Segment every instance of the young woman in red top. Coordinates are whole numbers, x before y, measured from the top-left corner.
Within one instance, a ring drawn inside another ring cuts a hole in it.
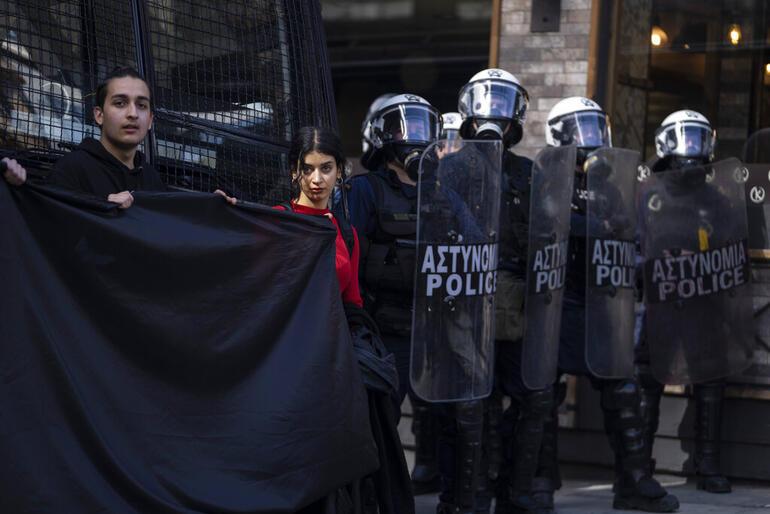
[[[360,250],[358,237],[352,225],[343,220],[344,231],[340,227],[340,223],[330,211],[330,204],[335,185],[341,184],[346,162],[338,136],[328,128],[304,127],[297,133],[289,152],[292,186],[291,210],[297,213],[329,217],[337,229],[336,246],[336,271],[354,346],[367,390],[370,413],[370,425],[379,427],[373,432],[381,467],[374,475],[364,477],[340,490],[348,492],[357,504],[357,510],[363,510],[365,505],[378,505],[378,512],[385,514],[414,514],[415,510],[408,469],[399,437],[392,398],[398,393],[397,376],[392,357],[381,342],[376,324],[365,312],[359,289],[358,271]],[[301,513],[310,514],[325,512],[322,501]],[[352,251],[348,250],[350,236],[346,244],[345,237],[349,229],[352,233]],[[366,490],[367,494],[361,497],[352,494],[352,490]],[[364,487],[361,481],[370,481],[371,488]],[[372,386],[368,380],[376,382],[378,386]],[[367,357],[361,357],[358,352],[363,352]],[[379,363],[373,367],[373,360]]]
[[[349,251],[338,222],[330,210],[331,199],[335,186],[341,183],[346,162],[338,136],[329,129],[314,127],[304,127],[299,130],[292,143],[289,153],[289,161],[292,165],[291,173],[292,181],[292,198],[290,205],[293,212],[304,214],[328,217],[334,224],[337,230],[336,245],[336,270],[343,301],[362,308],[363,302],[360,294],[358,274],[360,248],[357,234],[351,225],[354,241],[352,252]]]
[[[361,479],[340,489],[356,498],[357,509],[363,510],[365,505],[378,505],[378,512],[385,514],[414,514],[415,510],[408,469],[399,436],[393,398],[397,396],[398,380],[392,357],[382,343],[375,322],[365,313],[359,289],[358,271],[360,250],[358,237],[354,228],[343,220],[346,234],[348,226],[353,236],[352,252],[349,248],[339,222],[331,212],[329,207],[335,185],[341,183],[346,162],[339,139],[332,130],[316,127],[305,127],[300,129],[291,145],[288,157],[291,164],[292,196],[290,204],[274,207],[278,209],[290,209],[295,213],[328,217],[337,228],[336,247],[336,271],[356,354],[362,351],[365,356],[358,358],[367,391],[370,413],[370,425],[378,427],[373,433],[380,461],[380,469],[373,475]],[[300,514],[314,514],[325,513],[326,498],[302,510]],[[216,191],[234,205],[237,201],[221,191]],[[351,490],[367,490],[364,496],[352,495]],[[371,487],[364,487],[360,481],[371,481]],[[378,385],[368,386],[367,378]]]

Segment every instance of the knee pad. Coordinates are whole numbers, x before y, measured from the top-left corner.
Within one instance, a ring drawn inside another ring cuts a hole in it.
[[[483,426],[484,404],[483,400],[473,400],[475,401],[460,402],[455,405],[455,415],[458,431],[464,433],[470,433],[481,432]]]
[[[524,397],[522,403],[522,409],[525,413],[533,416],[542,417],[546,416],[550,411],[554,401],[554,389],[550,388],[531,392]]]

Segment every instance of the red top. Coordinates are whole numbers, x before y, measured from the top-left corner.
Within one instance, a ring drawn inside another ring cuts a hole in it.
[[[355,228],[351,226],[354,237],[352,257],[349,252],[336,219],[330,213],[330,209],[318,209],[301,205],[292,201],[291,206],[294,212],[307,215],[324,216],[328,214],[337,229],[336,246],[336,272],[342,294],[343,302],[354,304],[359,307],[364,306],[360,295],[358,274],[359,268],[360,250],[358,238]],[[286,210],[280,205],[273,208],[281,210]]]

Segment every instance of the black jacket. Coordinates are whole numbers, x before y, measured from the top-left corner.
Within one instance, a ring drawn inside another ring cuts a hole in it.
[[[398,379],[393,355],[388,352],[381,340],[378,328],[373,319],[361,308],[347,302],[344,306],[350,329],[354,347],[368,397],[370,424],[373,438],[377,447],[380,466],[377,471],[331,492],[327,496],[302,510],[297,514],[415,514],[415,506],[410,477],[399,435],[394,399],[398,394]]]
[[[501,187],[500,222],[500,244],[498,269],[510,271],[519,279],[525,280],[527,269],[531,181],[531,177],[533,162],[528,158],[505,151],[503,157],[503,165]]]
[[[134,161],[134,169],[130,169],[108,152],[98,140],[91,138],[85,138],[77,148],[57,161],[49,178],[49,183],[58,186],[71,190],[88,194],[105,199],[108,195],[125,191],[165,191],[166,188],[157,171],[149,164],[144,161],[144,156],[137,151]]]

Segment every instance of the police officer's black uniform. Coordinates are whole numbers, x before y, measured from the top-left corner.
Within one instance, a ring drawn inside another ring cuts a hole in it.
[[[563,305],[558,367],[560,375],[564,373],[589,377],[594,388],[600,391],[605,429],[615,456],[615,470],[616,474],[614,507],[621,509],[636,509],[657,512],[670,512],[678,508],[678,501],[652,478],[642,435],[643,423],[640,414],[640,388],[634,379],[607,379],[594,376],[587,367],[585,355],[585,323],[586,265],[587,203],[586,174],[582,169],[582,161],[576,169],[572,205],[567,272]],[[538,475],[546,478],[554,487],[558,486],[558,473],[555,469],[556,460],[542,460]],[[549,425],[550,432],[556,425]]]
[[[724,378],[693,385],[696,411],[695,416],[695,434],[696,438],[695,467],[698,476],[697,487],[709,492],[724,493],[731,491],[731,483],[720,471],[720,453],[722,410],[722,402],[725,385]],[[652,471],[655,464],[652,454],[655,436],[658,428],[660,411],[659,406],[665,384],[658,382],[653,375],[650,360],[650,354],[643,316],[638,321],[638,337],[635,353],[636,376],[641,386],[641,409],[644,426],[645,447]],[[649,166],[652,172],[656,173],[682,168],[677,158],[672,155],[654,160]],[[680,188],[703,187],[703,169],[695,172],[688,182],[686,176],[682,176],[683,181]],[[677,212],[667,212],[667,216],[677,218]],[[720,201],[718,193],[714,192],[714,202]],[[697,240],[698,234],[692,234],[693,239]],[[680,238],[682,231],[677,231]]]
[[[415,492],[422,493],[436,490],[438,483],[436,457],[435,420],[428,405],[412,394],[409,385],[409,370],[414,280],[417,194],[417,186],[401,179],[393,168],[404,168],[406,154],[413,167],[420,149],[436,138],[438,133],[422,132],[422,140],[411,141],[410,137],[421,137],[414,133],[398,134],[402,139],[397,141],[385,125],[383,116],[392,116],[395,108],[407,116],[412,112],[436,112],[425,100],[413,95],[381,95],[372,105],[362,128],[362,138],[365,151],[360,161],[369,173],[350,178],[345,185],[351,222],[357,228],[361,243],[360,283],[365,306],[377,322],[385,345],[394,354],[399,381],[398,412],[405,397],[409,391],[413,410],[413,430],[416,446],[415,466],[412,475]]]
[[[499,395],[511,397],[510,407],[504,412],[502,426],[504,456],[496,489],[497,513],[531,511],[537,507],[535,478],[541,452],[546,456],[555,451],[555,437],[544,438],[544,426],[557,421],[552,418],[553,390],[551,386],[538,390],[531,390],[522,382],[521,361],[527,265],[528,235],[532,160],[506,151],[503,163],[503,172],[500,226],[501,237],[498,270],[496,345],[496,390]]]

